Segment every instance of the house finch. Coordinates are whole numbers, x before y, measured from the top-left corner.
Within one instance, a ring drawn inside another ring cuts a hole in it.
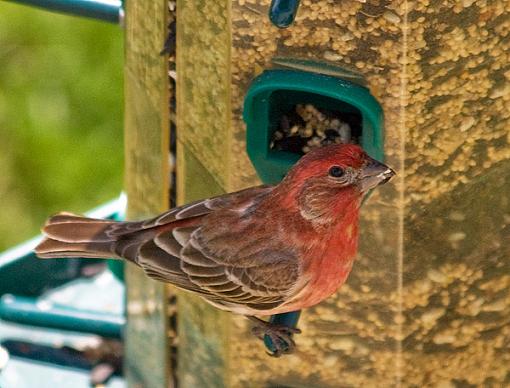
[[[34,249],[40,258],[73,257],[122,258],[139,266],[151,277],[197,294],[218,308],[247,316],[258,323],[257,333],[267,335],[274,341],[277,353],[285,350],[279,343],[293,344],[291,336],[297,329],[271,324],[255,317],[294,311],[317,304],[335,292],[345,281],[351,269],[357,248],[359,210],[363,196],[369,190],[389,180],[394,174],[393,170],[368,156],[359,146],[351,144],[336,144],[317,149],[303,156],[277,186],[260,186],[192,203],[173,209],[154,218],[142,221],[122,222],[86,218],[66,213],[57,214],[49,219],[43,229],[46,238]]]

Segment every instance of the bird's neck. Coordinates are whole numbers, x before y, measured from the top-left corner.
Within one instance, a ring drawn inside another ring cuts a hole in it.
[[[330,229],[338,225],[349,223],[357,219],[362,198],[362,194],[354,187],[338,187],[329,185],[319,181],[311,181],[291,191],[292,195],[281,196],[277,201],[290,212],[298,212],[302,218],[312,223],[314,227]]]
[[[312,241],[328,244],[332,241],[336,241],[340,238],[347,244],[353,245],[353,248],[345,246],[348,251],[356,250],[358,233],[358,222],[362,196],[355,192],[350,191],[326,190],[313,190],[309,192],[301,190],[300,195],[283,195],[276,190],[258,206],[257,213],[273,220],[285,220],[288,228],[298,231],[297,235],[304,235],[300,232],[305,232],[317,236],[301,243],[307,245]]]

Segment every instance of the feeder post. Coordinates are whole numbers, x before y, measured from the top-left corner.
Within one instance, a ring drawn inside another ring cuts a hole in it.
[[[169,208],[169,115],[168,104],[169,98],[167,58],[159,55],[167,32],[167,0],[139,1],[126,1],[125,41],[125,188],[128,199],[127,219],[140,219],[158,214]],[[126,349],[124,368],[129,387],[165,388],[169,387],[170,364],[168,354],[169,347],[167,310],[169,290],[165,284],[150,279],[138,268],[133,265],[126,265],[127,310],[128,320],[125,336]]]

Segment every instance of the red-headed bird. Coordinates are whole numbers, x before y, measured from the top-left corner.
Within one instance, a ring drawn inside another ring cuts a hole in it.
[[[121,222],[86,218],[66,213],[57,214],[49,219],[43,229],[46,238],[34,249],[40,258],[72,257],[123,258],[139,266],[151,277],[197,294],[218,308],[247,316],[258,323],[258,333],[269,334],[275,344],[280,339],[292,345],[291,334],[299,330],[273,325],[254,317],[294,311],[314,305],[333,294],[345,281],[350,271],[357,251],[359,210],[363,196],[369,190],[389,180],[395,173],[387,166],[371,158],[356,144],[324,146],[304,155],[277,186],[259,186],[177,207],[152,219],[134,222]]]

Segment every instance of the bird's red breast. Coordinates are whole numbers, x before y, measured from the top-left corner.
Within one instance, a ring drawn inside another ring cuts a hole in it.
[[[356,255],[358,242],[358,222],[360,201],[353,196],[352,200],[346,200],[339,209],[332,206],[331,212],[335,217],[336,222],[329,223],[325,226],[319,225],[313,225],[313,221],[301,219],[299,223],[294,221],[293,225],[297,225],[298,232],[293,228],[295,234],[292,240],[292,244],[300,249],[301,253],[300,258],[301,273],[300,278],[296,283],[295,291],[282,306],[267,312],[269,314],[275,314],[298,310],[315,305],[332,295],[346,280],[351,270]]]

